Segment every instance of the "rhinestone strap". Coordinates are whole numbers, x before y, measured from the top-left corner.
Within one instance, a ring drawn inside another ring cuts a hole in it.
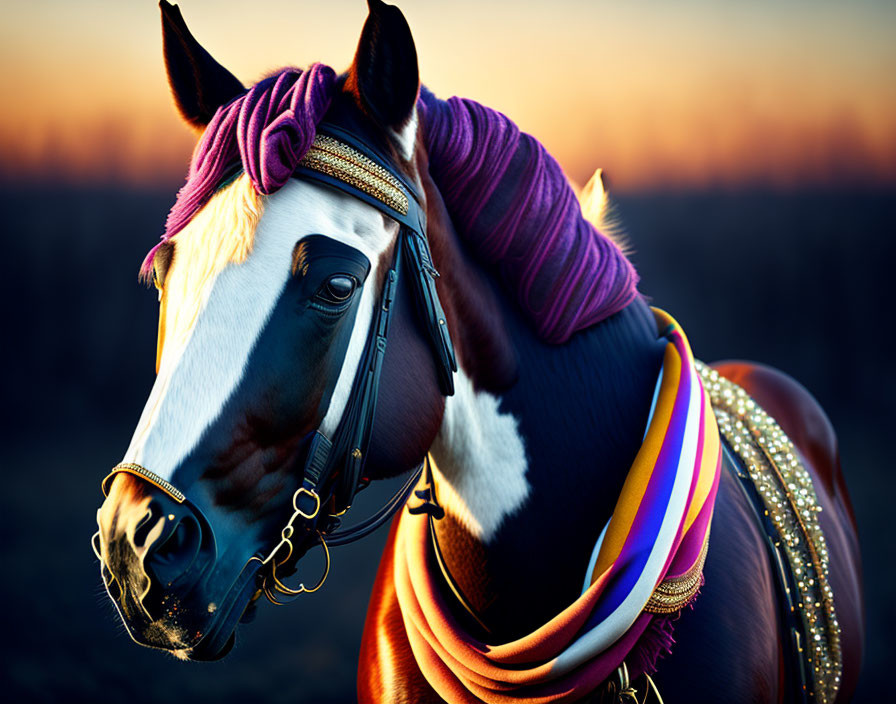
[[[101,485],[104,494],[108,496],[108,489],[114,476],[119,473],[127,473],[139,476],[162,490],[178,503],[183,503],[185,499],[185,495],[165,479],[155,474],[141,465],[133,463],[121,463],[112,468],[110,473],[106,476]]]
[[[817,701],[826,704],[834,701],[839,690],[842,667],[839,624],[836,616],[832,591],[828,582],[829,558],[826,542],[818,520],[821,509],[811,476],[801,461],[797,450],[775,420],[756,404],[743,389],[698,361],[697,368],[710,399],[722,434],[731,448],[740,458],[764,503],[766,511],[783,540],[783,547],[798,587],[797,604],[802,613],[809,641],[803,652],[807,659]]]

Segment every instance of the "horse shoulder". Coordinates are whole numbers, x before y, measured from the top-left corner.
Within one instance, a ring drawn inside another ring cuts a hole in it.
[[[394,523],[378,569],[372,591],[367,613],[360,651],[358,673],[358,699],[361,704],[376,704],[387,702],[398,704],[427,703],[437,704],[443,702],[426,681],[416,662],[406,634],[392,578],[395,529]]]

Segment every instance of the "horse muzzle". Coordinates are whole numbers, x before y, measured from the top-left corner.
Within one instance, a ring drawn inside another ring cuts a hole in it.
[[[101,528],[94,537],[94,548],[100,561],[104,585],[132,639],[140,645],[169,651],[182,658],[197,660],[212,660],[222,658],[233,647],[236,626],[259,589],[256,577],[262,562],[251,557],[254,553],[250,535],[236,542],[229,540],[227,553],[219,555],[213,529],[200,509],[188,501],[176,501],[164,492],[140,482],[139,490],[130,494],[124,489],[111,492],[97,518]]]

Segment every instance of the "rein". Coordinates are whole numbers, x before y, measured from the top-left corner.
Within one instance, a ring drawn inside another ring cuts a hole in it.
[[[405,502],[422,474],[425,462],[418,464],[402,487],[372,516],[353,526],[340,530],[341,518],[350,508],[356,494],[370,483],[363,473],[371,436],[394,301],[401,275],[410,275],[418,312],[422,317],[435,358],[441,392],[446,396],[454,394],[453,372],[457,371],[455,352],[435,286],[438,273],[433,264],[426,234],[426,213],[417,190],[389,159],[352,133],[332,124],[320,123],[313,143],[293,173],[293,177],[325,185],[360,199],[397,222],[400,227],[391,267],[388,272],[345,412],[332,438],[316,429],[303,469],[302,483],[292,496],[292,514],[282,530],[278,544],[265,556],[259,553],[250,558],[243,570],[254,570],[262,576],[260,589],[273,604],[284,604],[283,596],[290,598],[319,590],[327,578],[330,565],[329,546],[344,545],[363,538],[390,520]],[[296,549],[296,533],[303,537],[315,536],[324,549],[326,564],[324,574],[315,586],[290,588],[278,576],[276,571],[290,560]],[[187,503],[198,511],[181,490],[146,468],[131,462],[116,465],[102,483],[104,496],[117,473],[136,475],[164,492],[178,503]]]

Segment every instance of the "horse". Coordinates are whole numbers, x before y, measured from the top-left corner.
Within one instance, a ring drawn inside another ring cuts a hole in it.
[[[359,658],[358,695],[361,702],[592,701],[599,695],[630,702],[636,678],[646,676],[666,701],[848,701],[857,684],[864,630],[860,557],[855,522],[831,424],[808,390],[780,371],[750,361],[696,362],[680,327],[637,293],[637,275],[619,243],[603,232],[604,192],[595,180],[579,202],[552,156],[503,115],[468,100],[441,101],[420,85],[414,40],[400,9],[372,0],[352,65],[341,76],[322,65],[276,72],[248,89],[193,38],[177,7],[161,1],[164,53],[172,94],[182,117],[203,134],[163,235],[140,270],[160,290],[157,377],[126,454],[106,480],[94,543],[104,585],[133,640],[186,660],[223,658],[264,595],[276,604],[320,588],[324,580],[290,586],[307,551],[320,551],[329,567],[330,547],[362,537],[390,519],[393,524],[372,592]],[[657,572],[644,578],[649,560],[606,558],[629,496],[645,521],[674,516]],[[560,673],[549,647],[560,614],[577,650],[612,619],[589,620],[617,590],[628,604],[642,582],[650,587],[618,629]],[[672,408],[657,438],[670,436],[677,407],[663,398],[686,399],[679,450],[669,455],[669,492],[633,488],[657,418]],[[355,495],[370,482],[404,475],[410,479],[370,520],[340,528]],[[778,489],[750,474],[749,467],[796,476],[788,497],[811,505],[780,516],[758,495]],[[797,562],[780,546],[808,542],[825,568]],[[780,451],[750,454],[752,438],[773,438]],[[836,665],[822,664],[814,645],[836,655]],[[806,522],[796,539],[784,527],[793,518]],[[540,656],[505,645],[533,642]],[[595,611],[569,611],[587,597]],[[680,515],[667,508],[680,493]],[[814,608],[804,596],[820,589]]]

